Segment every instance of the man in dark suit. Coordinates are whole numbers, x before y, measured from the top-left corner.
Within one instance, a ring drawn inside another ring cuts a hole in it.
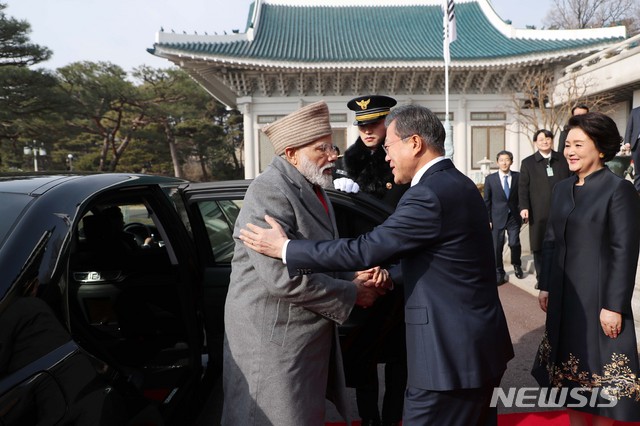
[[[632,152],[632,158],[634,163],[634,167],[638,167],[640,164],[640,150],[638,140],[640,137],[640,107],[636,107],[631,112],[628,119],[624,142],[630,145]],[[637,191],[640,192],[640,173],[636,170],[634,177],[634,185]]]
[[[556,183],[563,179],[569,177],[570,173],[567,161],[564,156],[552,150],[553,138],[553,133],[545,128],[535,131],[533,138],[537,151],[533,154],[523,159],[521,163],[518,191],[520,213],[523,223],[529,223],[529,230],[530,248],[534,258],[534,263],[537,279],[542,269],[542,245],[549,215],[552,190]]]
[[[290,240],[274,219],[265,217],[273,229],[265,229],[249,224],[241,232],[240,237],[247,246],[273,257],[283,257],[290,275],[308,274],[321,271],[352,270],[399,260],[404,286],[408,365],[408,378],[403,419],[404,426],[435,424],[468,426],[497,423],[497,411],[489,407],[493,388],[498,385],[513,351],[506,322],[495,283],[495,261],[487,211],[475,184],[454,167],[453,163],[444,157],[445,131],[439,119],[427,108],[417,105],[404,105],[394,109],[387,118],[387,138],[384,146],[397,183],[411,183],[394,212],[384,223],[358,238],[321,241]]]
[[[514,268],[515,275],[518,279],[522,279],[524,275],[521,266],[521,250],[520,237],[521,219],[518,207],[518,183],[519,173],[510,170],[513,160],[513,153],[503,150],[498,153],[496,159],[500,171],[491,174],[486,177],[484,187],[484,198],[491,224],[496,261],[497,285],[507,283],[503,262],[503,251],[505,230],[508,235],[508,243],[511,253],[511,262]]]
[[[559,138],[557,152],[562,155],[563,153],[568,132],[568,126],[565,125],[563,129],[560,133]],[[584,104],[578,104],[573,107],[571,111],[571,116],[581,115],[585,114],[589,112],[589,107]]]

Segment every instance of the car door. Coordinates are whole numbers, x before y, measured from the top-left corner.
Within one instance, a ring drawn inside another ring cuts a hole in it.
[[[197,399],[208,391],[201,387],[204,339],[200,317],[201,308],[194,293],[200,270],[193,260],[193,246],[166,193],[155,186],[141,187],[106,190],[83,206],[72,233],[68,272],[68,308],[72,335],[91,354],[113,368],[114,385],[123,396],[127,406],[143,415],[150,412],[158,419],[148,424],[179,424],[195,417],[201,405]]]
[[[199,316],[201,310],[192,291],[200,281],[192,243],[165,192],[156,184],[106,174],[97,176],[58,178],[37,177],[35,184],[26,179],[19,182],[27,190],[3,193],[1,210],[5,221],[0,248],[5,294],[0,300],[0,425],[64,424],[119,425],[190,425],[201,407],[197,398],[208,393],[201,385],[203,334]],[[144,248],[135,242],[135,234],[142,228],[157,236],[157,248]],[[168,182],[175,185],[176,181],[156,179],[152,182]],[[111,228],[117,222],[120,228]]]

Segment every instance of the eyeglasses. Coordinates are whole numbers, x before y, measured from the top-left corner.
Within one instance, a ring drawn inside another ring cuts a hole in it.
[[[317,151],[321,152],[326,155],[332,156],[333,155],[337,155],[339,151],[337,147],[335,145],[327,144],[323,144],[315,147],[313,148]]]
[[[387,154],[388,156],[389,152],[388,150],[390,146],[391,145],[399,141],[401,141],[403,142],[408,139],[412,137],[413,136],[409,136],[401,139],[398,139],[389,143],[386,143],[386,140],[382,147],[386,155]]]

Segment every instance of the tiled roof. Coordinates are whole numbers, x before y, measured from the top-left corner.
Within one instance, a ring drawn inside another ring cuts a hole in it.
[[[254,3],[260,8],[256,21],[249,20],[247,33],[213,37],[191,37],[187,36],[159,37],[151,53],[170,50],[172,54],[198,55],[203,57],[233,59],[242,61],[316,63],[351,63],[442,60],[442,9],[432,1],[416,2],[406,5],[359,6],[345,0],[345,6],[304,6],[266,1]],[[457,40],[451,44],[451,61],[493,60],[502,58],[556,53],[594,48],[624,39],[623,34],[596,30],[566,33],[546,30],[513,30],[511,26],[501,21],[485,0],[462,0],[456,4]]]

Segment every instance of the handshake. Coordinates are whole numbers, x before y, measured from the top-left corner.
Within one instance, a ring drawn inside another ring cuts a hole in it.
[[[385,295],[387,291],[393,289],[393,283],[390,277],[388,270],[377,267],[376,267],[365,270],[356,272],[353,281],[357,288],[357,292],[356,305],[366,308],[372,306],[379,296]]]

